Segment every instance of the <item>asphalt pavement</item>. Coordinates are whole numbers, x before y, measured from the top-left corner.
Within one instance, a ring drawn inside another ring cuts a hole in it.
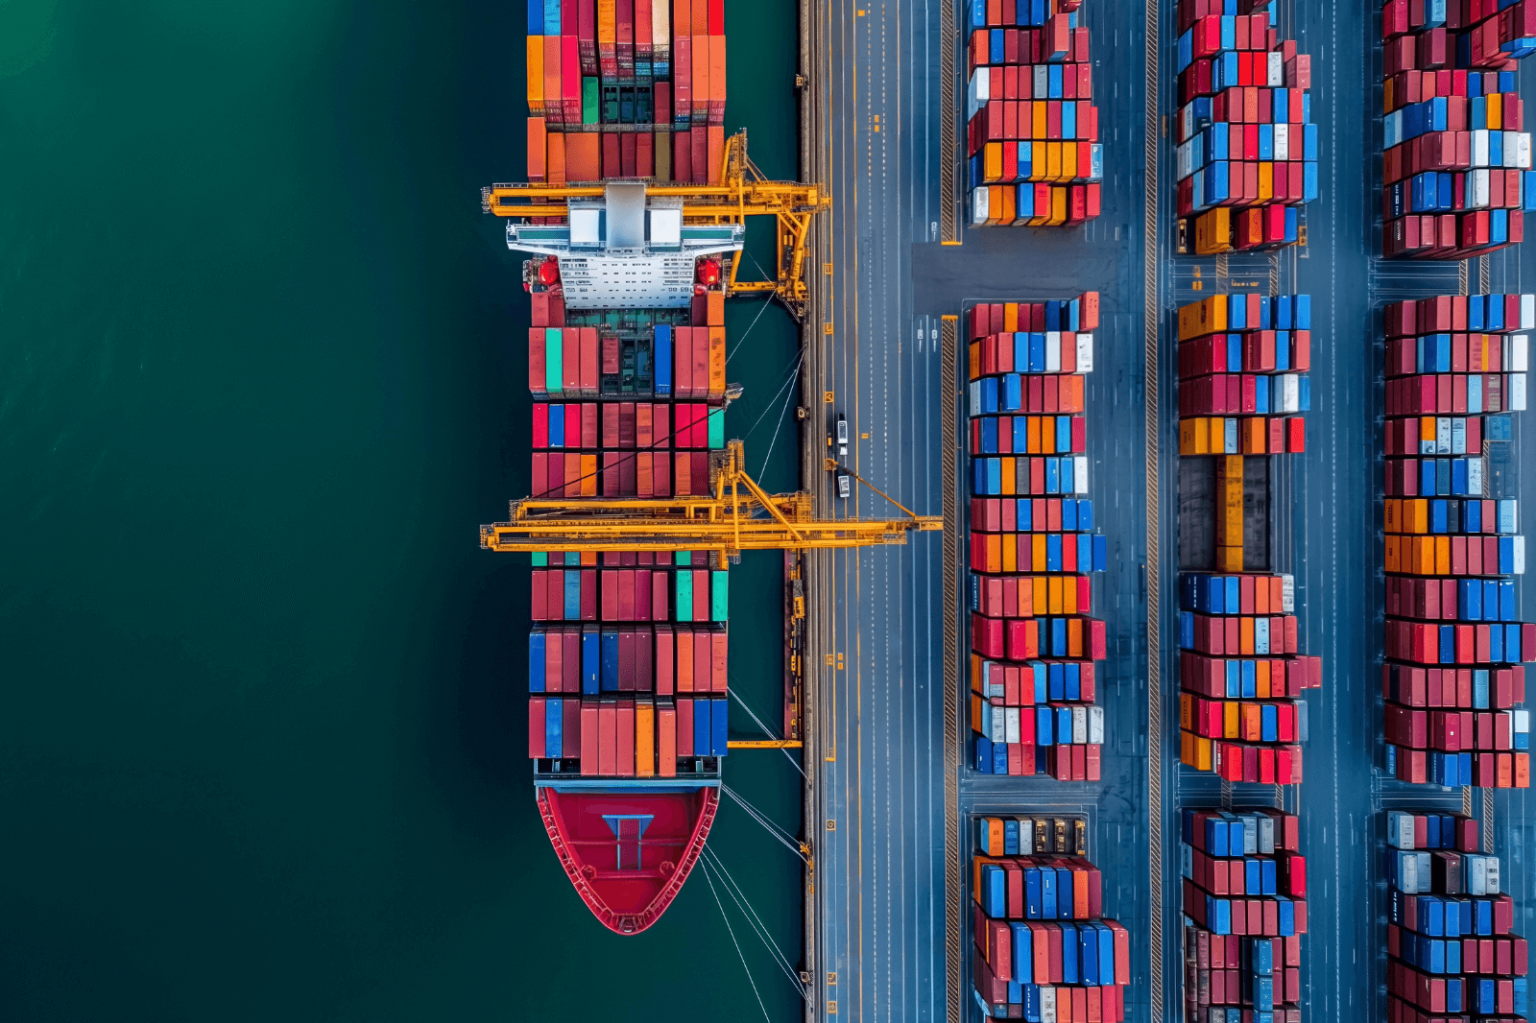
[[[1087,813],[1094,860],[1105,871],[1105,912],[1128,925],[1136,942],[1129,1019],[1151,1020],[1157,979],[1165,1020],[1179,1017],[1176,809],[1182,805],[1280,803],[1302,814],[1302,844],[1311,864],[1311,928],[1303,947],[1304,1018],[1336,1020],[1384,1011],[1379,811],[1400,806],[1482,807],[1482,794],[1401,785],[1380,773],[1380,372],[1377,307],[1388,301],[1459,290],[1459,265],[1384,263],[1378,259],[1379,71],[1376,18],[1361,5],[1280,3],[1280,28],[1313,58],[1312,119],[1320,126],[1320,198],[1306,208],[1307,247],[1222,261],[1173,256],[1171,139],[1156,146],[1161,205],[1151,248],[1160,332],[1157,453],[1150,461],[1145,421],[1146,142],[1147,40],[1144,5],[1122,0],[1085,0],[1106,165],[1102,216],[1082,229],[962,229],[959,246],[939,244],[943,180],[961,156],[942,149],[941,3],[823,5],[818,11],[816,168],[835,199],[825,261],[830,263],[819,388],[833,401],[812,414],[847,414],[855,438],[848,464],[919,514],[941,514],[944,419],[961,411],[940,389],[939,319],[978,301],[1032,301],[1100,291],[1103,315],[1087,395],[1096,525],[1110,540],[1110,568],[1095,584],[1095,614],[1109,622],[1110,652],[1099,697],[1108,719],[1101,784],[983,776],[960,768],[958,813],[1054,811]],[[1219,290],[1313,295],[1312,393],[1307,453],[1276,459],[1272,527],[1278,569],[1295,573],[1303,651],[1324,657],[1324,688],[1306,695],[1310,728],[1303,784],[1290,788],[1222,785],[1178,766],[1174,616],[1177,457],[1170,322],[1176,306]],[[969,934],[954,965],[945,949],[944,617],[962,610],[945,606],[940,538],[921,534],[904,546],[828,556],[832,602],[817,610],[832,663],[821,665],[819,888],[819,1007],[827,1020],[942,1020],[948,967],[969,978]],[[1531,914],[1529,792],[1496,795],[1493,824],[1509,888]],[[1159,580],[1161,752],[1149,773],[1148,574]],[[1513,249],[1487,259],[1488,290],[1536,291],[1536,272]],[[1154,979],[1150,829],[1162,823],[1162,970]],[[1173,4],[1163,0],[1159,76],[1160,110],[1173,112]],[[1148,472],[1158,476],[1158,560],[1148,566]],[[845,514],[895,514],[876,494],[827,505]],[[1508,496],[1530,497],[1516,457],[1501,478]],[[957,60],[956,102],[963,103],[964,53]],[[1482,290],[1479,263],[1471,263],[1470,290]],[[951,837],[968,857],[969,828]]]

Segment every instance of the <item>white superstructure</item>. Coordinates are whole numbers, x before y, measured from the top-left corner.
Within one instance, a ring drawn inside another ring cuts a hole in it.
[[[507,222],[505,239],[510,250],[558,258],[566,309],[686,308],[694,292],[696,259],[736,252],[742,249],[744,230],[740,225],[684,225],[682,199],[657,197],[647,201],[644,182],[607,182],[603,199],[571,200],[567,224],[539,225]]]

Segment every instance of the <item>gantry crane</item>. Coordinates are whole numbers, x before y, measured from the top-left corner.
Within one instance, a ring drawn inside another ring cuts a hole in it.
[[[780,299],[797,319],[804,316],[807,298],[805,265],[811,219],[816,213],[830,208],[831,200],[817,185],[767,180],[749,157],[745,130],[727,138],[719,183],[707,184],[646,184],[646,197],[682,198],[684,223],[705,224],[744,224],[748,216],[776,216],[777,275],[775,280],[747,281],[737,277],[741,258],[732,259],[725,277],[726,294],[770,294]],[[559,185],[536,183],[499,183],[482,190],[482,209],[497,216],[513,218],[566,217],[570,200],[602,198],[604,185]]]
[[[810,493],[769,495],[745,472],[743,442],[733,439],[724,450],[711,454],[711,494],[695,497],[576,499],[560,497],[512,501],[509,521],[481,527],[481,546],[503,552],[579,552],[708,550],[716,553],[720,564],[746,550],[835,549],[905,543],[907,532],[942,530],[942,517],[915,515],[882,493],[908,517],[890,520],[853,518],[817,519]]]

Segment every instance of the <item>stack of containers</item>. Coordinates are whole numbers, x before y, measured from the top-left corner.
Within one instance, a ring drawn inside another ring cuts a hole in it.
[[[527,75],[529,181],[559,184],[614,178],[653,178],[660,181],[704,183],[720,180],[724,148],[723,118],[726,90],[723,0],[528,0]]]
[[[1383,254],[1390,258],[1462,259],[1523,241],[1523,210],[1536,208],[1532,186],[1530,133],[1523,131],[1523,102],[1517,92],[1515,61],[1536,50],[1536,5],[1505,0],[1452,0],[1436,3],[1390,0],[1383,4]]]
[[[1098,293],[1090,292],[1070,301],[981,304],[969,310],[970,501],[971,723],[976,736],[975,769],[985,773],[1016,775],[1048,774],[1060,780],[1099,780],[1104,711],[1096,705],[1096,663],[1106,657],[1105,624],[1091,617],[1092,573],[1106,568],[1106,538],[1093,532],[1093,507],[1089,499],[1084,376],[1093,369],[1093,332],[1098,324]]]
[[[1186,1023],[1239,1023],[1246,1020],[1301,1023],[1300,938],[1307,931],[1306,862],[1299,852],[1299,818],[1270,807],[1248,810],[1182,809],[1180,858],[1184,937],[1184,1002]]]
[[[1406,1021],[1473,1018],[1479,1021],[1514,1021],[1528,1014],[1528,941],[1512,932],[1515,906],[1510,896],[1501,893],[1501,870],[1497,856],[1480,852],[1477,820],[1435,811],[1387,812],[1387,843],[1385,873],[1389,883],[1387,942],[1388,1019]]]
[[[1193,239],[1193,251],[1200,255],[1272,249],[1299,242],[1299,207],[1317,197],[1317,128],[1310,120],[1310,57],[1297,53],[1294,40],[1281,41],[1275,28],[1274,4],[1239,0],[1179,0],[1177,53],[1178,83],[1176,126],[1177,209],[1183,235]]]
[[[1178,310],[1180,456],[1217,458],[1215,516],[1216,574],[1186,573],[1180,577],[1180,671],[1181,763],[1219,774],[1228,781],[1291,785],[1301,782],[1305,715],[1301,690],[1321,686],[1321,659],[1300,653],[1291,576],[1244,573],[1244,457],[1305,452],[1304,412],[1310,408],[1310,296],[1215,295]]]
[[[1514,331],[1536,328],[1536,295],[1445,296],[1397,303],[1386,308],[1385,508],[1386,633],[1382,685],[1385,707],[1386,769],[1401,780],[1423,784],[1529,787],[1529,713],[1515,708],[1525,700],[1525,657],[1536,654],[1536,625],[1518,622],[1515,577],[1525,572],[1525,538],[1518,533],[1517,501],[1491,499],[1491,477],[1485,462],[1486,442],[1510,440],[1510,412],[1524,410],[1528,337]]]
[[[1080,0],[968,0],[967,15],[969,34],[969,84],[967,100],[968,180],[972,226],[1062,226],[1079,224],[1100,215],[1102,167],[1097,108],[1093,103],[1088,29],[1078,23]]]
[[[532,616],[536,623],[529,643],[529,757],[560,762],[561,769],[586,776],[625,777],[674,777],[692,758],[725,756],[727,751],[728,573],[710,570],[702,552],[637,553],[595,554],[534,554]]]
[[[705,495],[709,486],[709,452],[724,448],[725,344],[723,292],[708,291],[690,312],[695,325],[654,324],[647,329],[625,331],[609,326],[566,326],[563,309],[549,291],[535,291],[529,339],[528,382],[532,397],[532,490],[533,497],[657,497]]]
[[[1053,1020],[1062,1023],[1118,1023],[1125,1018],[1125,991],[1131,970],[1129,931],[1115,920],[1103,918],[1101,873],[1084,856],[1060,855],[1035,844],[1032,823],[993,817],[976,820],[979,853],[973,858],[973,993],[986,1019]]]

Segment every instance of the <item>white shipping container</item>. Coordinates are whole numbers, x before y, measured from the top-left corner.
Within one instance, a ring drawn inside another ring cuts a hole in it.
[[[1104,741],[1104,708],[1095,705],[1088,708],[1088,744],[1102,745]]]
[[[1483,487],[1483,460],[1479,457],[1472,457],[1467,459],[1467,494],[1472,495],[1480,495]]]
[[[1076,372],[1080,374],[1090,373],[1093,369],[1093,333],[1079,333],[1077,336]]]
[[[1049,332],[1045,333],[1045,369],[1047,373],[1059,373],[1061,369],[1061,351],[1062,337],[1061,332]]]
[[[1282,587],[1281,606],[1283,614],[1294,614],[1295,587],[1294,576],[1290,574],[1281,574]]]
[[[1471,131],[1471,166],[1476,167],[1485,167],[1489,166],[1490,151],[1488,129],[1479,129]]]
[[[1005,711],[1005,741],[1009,743],[1017,743],[1021,741],[1020,734],[1020,707],[1008,707]]]
[[[1289,161],[1289,125],[1285,123],[1274,124],[1274,159],[1278,162]]]
[[[972,216],[972,226],[985,226],[990,217],[989,208],[989,189],[983,185],[972,190],[971,196]]]
[[[967,89],[967,121],[975,117],[990,99],[990,76],[988,68],[982,67],[973,72]]]
[[[1437,417],[1436,425],[1435,454],[1452,454],[1452,430],[1450,417]]]
[[[1089,491],[1088,482],[1088,456],[1079,455],[1074,457],[1074,494],[1086,495]]]
[[[1513,550],[1513,574],[1524,574],[1526,570],[1525,565],[1525,538],[1522,534],[1511,537],[1511,543]]]
[[[1285,80],[1283,56],[1280,51],[1269,51],[1267,55],[1267,88],[1285,88]]]
[[[1490,200],[1490,172],[1486,170],[1473,170],[1467,176],[1468,190],[1468,200],[1469,208],[1485,208],[1489,206]]]
[[[1504,499],[1497,502],[1497,532],[1505,534],[1514,534],[1517,529],[1517,501],[1513,499]]]
[[[1283,414],[1299,413],[1299,377],[1295,374],[1283,374],[1278,377],[1280,381],[1280,401],[1277,411]]]
[[[1536,329],[1536,294],[1521,294],[1520,299],[1520,317],[1519,330]]]
[[[1508,371],[1524,373],[1528,371],[1528,335],[1508,335],[1504,339],[1503,367]]]
[[[1526,378],[1524,373],[1512,373],[1507,376],[1507,403],[1510,411],[1526,411]]]

